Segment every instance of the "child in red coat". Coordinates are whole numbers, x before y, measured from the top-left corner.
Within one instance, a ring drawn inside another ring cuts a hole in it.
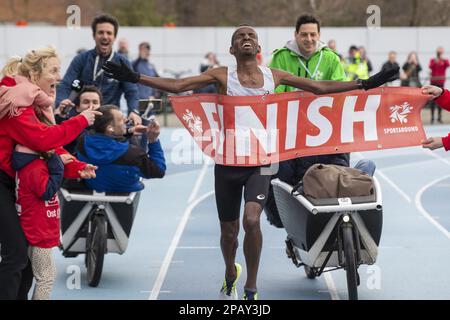
[[[79,172],[85,170],[87,165],[73,158],[68,159],[66,150],[59,148],[55,152],[35,153],[22,146],[17,146],[13,156],[13,166],[16,171],[16,207],[21,225],[29,245],[29,255],[36,283],[32,298],[34,300],[49,300],[56,274],[56,270],[52,255],[52,248],[60,245],[60,211],[57,193],[64,177],[69,178],[80,178]],[[66,159],[64,165],[60,155]]]
[[[57,193],[61,185],[63,177],[72,179],[84,177],[97,168],[77,160],[61,147],[49,152],[36,152],[22,145],[16,145],[12,160],[13,168],[16,172],[16,209],[18,213],[20,222],[29,246],[28,251],[33,273],[36,283],[32,298],[34,300],[49,300],[56,274],[56,270],[52,255],[52,248],[60,245],[60,211]],[[42,109],[36,107],[35,112],[39,120],[50,127],[55,124],[54,116],[51,108]],[[39,89],[34,97],[34,105],[38,104],[39,99],[46,97]]]

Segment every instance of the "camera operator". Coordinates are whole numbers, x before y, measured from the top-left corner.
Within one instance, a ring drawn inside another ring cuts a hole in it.
[[[127,133],[126,122],[126,118],[116,105],[105,105],[97,110],[103,112],[102,116],[96,117],[93,127],[93,131],[85,135],[81,138],[77,148],[77,157],[82,161],[88,159],[98,166],[96,173],[96,178],[86,183],[89,188],[101,192],[131,192],[143,190],[144,186],[140,180],[141,177],[146,178],[161,178],[165,175],[166,166],[164,154],[159,138],[160,129],[159,124],[155,121],[145,128],[148,146],[148,152],[137,146],[132,144],[124,137]]]

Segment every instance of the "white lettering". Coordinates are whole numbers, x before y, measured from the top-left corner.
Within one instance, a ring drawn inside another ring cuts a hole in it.
[[[311,102],[307,110],[307,116],[308,120],[320,130],[319,134],[315,136],[307,135],[306,138],[306,146],[312,147],[321,145],[327,142],[330,138],[332,134],[333,128],[331,122],[325,117],[320,113],[320,108],[325,107],[332,108],[333,98],[331,97],[319,97]]]
[[[47,217],[50,218],[54,218],[58,217],[58,213],[56,209],[52,210],[47,210]]]
[[[341,137],[342,143],[349,143],[354,142],[354,122],[364,122],[364,141],[374,141],[378,140],[376,114],[377,116],[377,110],[380,105],[381,95],[369,95],[365,105],[364,111],[354,111],[357,99],[357,96],[347,96],[345,99],[342,116]]]
[[[277,128],[277,104],[269,104],[267,107],[267,123],[265,128],[250,106],[235,106],[235,119],[236,141],[236,156],[251,156],[251,132],[255,135],[258,141],[266,153],[271,153],[276,152],[276,145],[278,133]]]
[[[176,142],[172,148],[170,156],[173,163],[178,165],[183,164],[202,164],[204,159],[202,150],[198,146],[194,141],[197,136],[194,135],[194,140],[190,136],[184,129],[177,129],[172,133],[171,138],[171,142]]]
[[[288,104],[287,115],[286,130],[286,134],[285,149],[287,150],[295,148],[296,145],[297,133],[298,114],[299,110],[299,101],[297,100],[295,101],[289,101]]]
[[[223,143],[224,139],[223,124],[223,106],[221,105],[218,106],[214,103],[200,103],[203,109],[211,129],[210,131],[213,143],[213,147],[216,151],[216,155],[218,154],[223,155]],[[214,119],[214,115],[219,118],[220,124],[220,128],[218,122]]]

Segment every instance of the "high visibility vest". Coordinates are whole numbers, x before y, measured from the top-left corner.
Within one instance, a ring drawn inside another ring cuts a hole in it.
[[[358,79],[365,79],[369,78],[369,74],[367,61],[365,60],[361,62],[360,58],[356,58],[353,63],[349,63],[347,62],[344,67],[347,77],[346,81],[350,81]]]

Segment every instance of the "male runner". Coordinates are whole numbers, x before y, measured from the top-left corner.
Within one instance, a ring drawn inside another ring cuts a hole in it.
[[[316,81],[298,77],[284,71],[258,66],[256,55],[261,51],[256,31],[248,25],[242,25],[235,30],[231,39],[231,46],[229,52],[236,57],[237,66],[231,67],[221,67],[208,70],[197,76],[180,79],[157,78],[141,75],[133,71],[124,63],[119,64],[109,61],[103,67],[105,74],[120,81],[126,81],[143,84],[155,88],[175,93],[197,89],[214,83],[219,85],[219,93],[227,95],[241,96],[258,95],[275,92],[275,88],[280,84],[294,87],[318,94],[326,94],[361,89],[367,90],[384,84],[392,75],[392,70],[383,73],[379,73],[366,80],[359,80],[347,82],[329,81]],[[221,248],[225,263],[225,278],[220,293],[222,299],[238,299],[236,287],[241,271],[241,266],[235,262],[236,251],[238,246],[238,235],[240,224],[239,217],[243,189],[245,204],[244,208],[243,225],[245,231],[244,244],[244,253],[247,269],[247,278],[244,288],[244,299],[251,300],[257,300],[257,275],[262,246],[262,236],[260,228],[260,216],[268,193],[271,175],[261,175],[261,167],[232,167],[215,164],[215,194],[221,229]]]

